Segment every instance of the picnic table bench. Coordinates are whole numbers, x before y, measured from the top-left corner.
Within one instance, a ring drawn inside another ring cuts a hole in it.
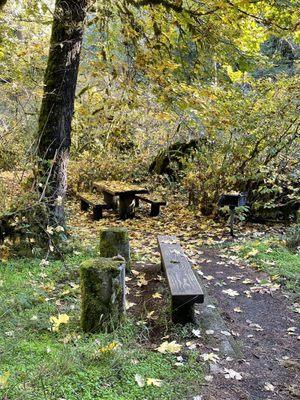
[[[97,190],[103,193],[104,200],[111,208],[115,209],[119,208],[119,214],[122,219],[133,218],[135,214],[135,198],[137,194],[143,194],[148,193],[148,190],[137,185],[129,184],[124,182],[114,181],[107,182],[94,182],[93,187]]]
[[[142,201],[150,204],[151,205],[150,216],[158,216],[160,212],[160,208],[161,206],[165,206],[167,204],[166,201],[155,196],[151,195],[136,195],[135,197],[136,201],[136,205],[138,208],[139,204],[139,201]]]
[[[103,209],[109,209],[109,205],[105,203],[103,199],[99,195],[91,193],[77,193],[76,196],[80,199],[81,209],[83,211],[87,211],[91,206],[92,208],[92,212],[93,212],[92,216],[93,220],[100,220],[103,216]]]
[[[194,320],[194,303],[203,303],[204,299],[204,295],[201,286],[192,269],[191,264],[180,245],[176,236],[157,236],[158,243],[161,259],[162,267],[166,276],[171,293],[172,299],[172,319],[174,323],[186,323]]]

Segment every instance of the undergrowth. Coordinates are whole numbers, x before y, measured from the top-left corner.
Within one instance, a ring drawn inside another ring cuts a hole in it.
[[[144,327],[129,319],[124,325],[112,333],[85,335],[79,329],[80,299],[78,268],[85,255],[79,254],[69,258],[65,263],[54,261],[47,266],[41,266],[39,260],[21,260],[4,262],[0,266],[0,379],[0,398],[11,400],[59,400],[85,400],[108,399],[113,400],[160,399],[164,400],[186,399],[198,394],[203,375],[201,363],[197,362],[195,353],[189,352],[184,356],[185,362],[180,366],[176,366],[176,354],[159,354],[147,340],[147,333]],[[66,314],[70,317],[68,323],[60,325],[58,331],[54,331],[49,317]],[[139,387],[135,379],[136,375],[143,377],[162,380],[161,388],[152,384]]]
[[[248,260],[252,265],[261,270],[276,278],[277,277],[286,288],[300,293],[300,257],[299,253],[291,252],[284,244],[284,242],[276,238],[268,238],[262,239],[248,240],[240,245],[236,246],[236,249],[240,257]]]

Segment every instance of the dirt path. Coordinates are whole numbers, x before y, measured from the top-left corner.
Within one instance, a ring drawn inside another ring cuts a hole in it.
[[[217,344],[220,332],[206,332],[201,329],[201,338],[191,337],[200,353],[215,354],[221,358],[217,363],[210,363],[211,368],[206,377],[208,381],[199,395],[199,400],[271,400],[275,399],[294,400],[300,397],[300,371],[299,352],[300,348],[298,314],[293,312],[291,298],[281,292],[280,288],[269,280],[266,274],[260,273],[249,266],[242,265],[214,249],[201,250],[201,269],[197,270],[208,293],[214,300],[214,305],[222,317],[226,325],[226,330],[222,333],[235,341],[243,356],[236,358],[222,356],[218,350],[218,344],[210,345],[214,340]],[[170,334],[166,299],[169,291],[162,277],[158,264],[135,263],[134,276],[127,282],[130,289],[128,300],[132,305],[130,313],[139,319],[146,321],[149,328],[149,337],[145,338],[145,346],[155,347],[164,335]],[[225,369],[235,371],[241,375],[241,380],[225,377]],[[161,293],[161,298],[155,298],[155,293]],[[202,305],[196,307],[201,310]]]
[[[201,269],[204,275],[204,282],[209,294],[217,300],[219,311],[225,320],[228,330],[239,343],[243,356],[242,360],[234,361],[222,360],[212,372],[212,380],[204,389],[202,393],[202,400],[215,400],[219,399],[234,400],[250,399],[255,400],[279,399],[292,400],[300,397],[300,366],[299,359],[300,353],[299,320],[298,315],[291,310],[292,300],[273,284],[262,285],[257,282],[268,277],[264,274],[258,272],[248,266],[241,265],[223,256],[214,250],[205,250],[203,255],[204,261]],[[226,379],[222,368],[232,369],[241,374],[243,380]],[[234,291],[228,293],[228,288]]]
[[[202,354],[215,354],[221,358],[217,363],[211,363],[212,370],[207,373],[207,381],[200,395],[188,400],[294,400],[300,397],[300,340],[299,315],[292,311],[292,304],[299,301],[284,293],[271,282],[265,286],[257,280],[265,279],[268,283],[268,276],[242,264],[236,257],[226,254],[225,250],[206,247],[229,239],[224,227],[207,220],[197,218],[175,202],[158,218],[149,218],[146,210],[140,209],[138,219],[121,221],[111,214],[97,223],[91,221],[88,215],[77,211],[73,213],[75,230],[87,244],[96,237],[102,226],[113,225],[127,227],[130,232],[131,244],[137,261],[133,268],[138,272],[127,281],[129,289],[127,299],[130,304],[128,312],[147,326],[147,334],[141,339],[145,346],[155,349],[164,337],[185,344],[184,352],[192,348],[199,352],[199,362],[203,362]],[[169,320],[170,312],[167,300],[169,291],[160,272],[156,238],[162,232],[177,235],[185,252],[195,263],[196,273],[203,274],[201,278],[209,294],[216,303],[216,307],[226,324],[225,332],[207,332],[203,328],[199,338],[192,335],[192,328],[189,334],[182,328],[174,330]],[[216,345],[210,345],[213,338],[230,334],[227,339],[234,339],[243,354],[238,360],[222,357]],[[258,230],[263,236],[267,233],[276,234],[274,228],[247,224],[238,230],[239,237],[256,238]],[[241,380],[234,379],[240,376],[231,372],[234,378],[225,379],[225,368],[236,372],[241,375]],[[179,335],[184,332],[184,337]]]

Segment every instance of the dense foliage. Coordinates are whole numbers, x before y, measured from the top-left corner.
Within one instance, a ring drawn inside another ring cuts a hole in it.
[[[185,188],[192,193],[196,203],[211,211],[215,208],[218,195],[224,190],[247,190],[251,192],[254,208],[272,208],[274,204],[283,206],[298,202],[299,156],[299,80],[298,69],[299,45],[297,1],[210,1],[203,4],[192,1],[95,1],[88,15],[73,122],[71,163],[69,169],[69,188],[87,185],[95,178],[143,179],[151,162],[159,150],[179,140],[183,142],[204,137],[207,142],[185,160],[183,170],[178,171],[178,178],[183,180]],[[46,66],[54,1],[26,0],[13,4],[8,2],[1,12],[0,39],[1,93],[0,170],[20,170],[16,175],[20,181],[24,181],[24,175],[35,176],[36,135],[38,115],[43,88],[43,75]],[[7,198],[1,209],[8,209]]]

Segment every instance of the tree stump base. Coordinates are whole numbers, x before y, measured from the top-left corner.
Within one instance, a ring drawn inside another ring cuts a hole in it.
[[[83,331],[92,333],[99,332],[110,332],[119,326],[122,321],[125,311],[125,262],[114,260],[110,258],[99,258],[84,261],[80,267],[81,291],[82,300],[81,313],[81,326]]]

